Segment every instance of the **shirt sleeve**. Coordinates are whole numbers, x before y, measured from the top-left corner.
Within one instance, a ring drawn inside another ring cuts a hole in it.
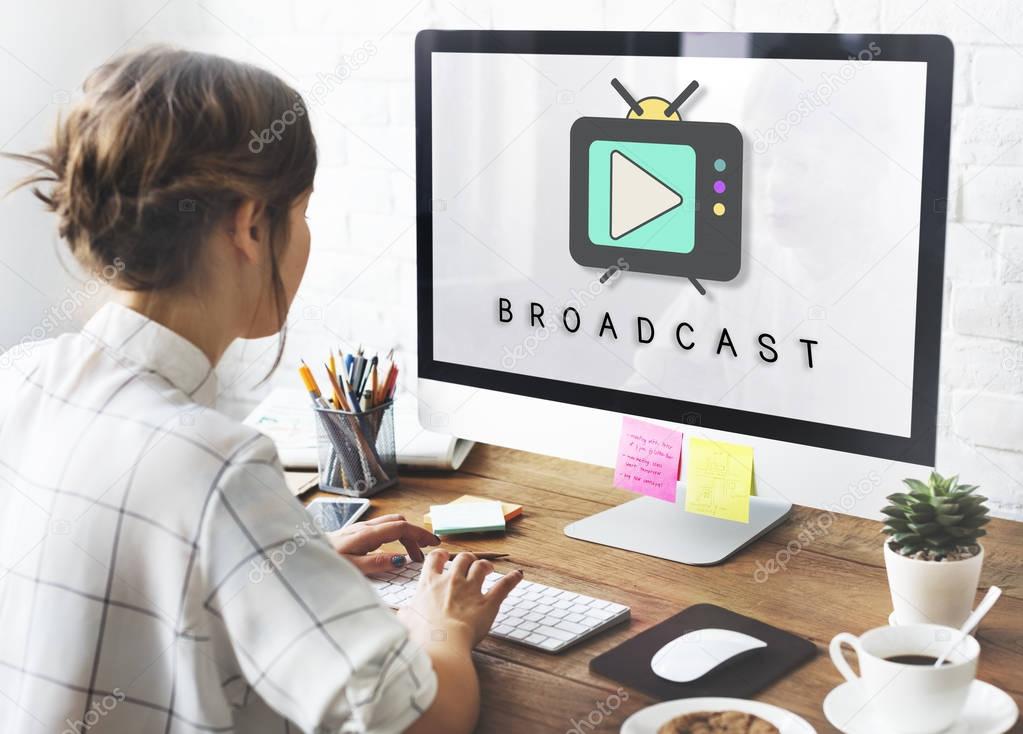
[[[247,681],[272,708],[307,732],[391,733],[403,731],[429,707],[436,694],[437,681],[429,656],[408,637],[407,630],[383,604],[362,574],[332,548],[310,516],[288,490],[272,442],[260,437],[223,468],[206,511],[198,556],[206,609],[223,621],[231,647]]]

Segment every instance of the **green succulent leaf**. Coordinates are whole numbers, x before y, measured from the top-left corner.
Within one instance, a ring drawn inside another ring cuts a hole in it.
[[[931,492],[929,487],[924,483],[919,480],[911,478],[907,478],[902,481],[914,492],[920,492],[926,495],[930,495]]]
[[[961,527],[969,529],[974,529],[979,528],[991,521],[991,517],[981,516],[976,517],[968,518],[962,522]]]
[[[928,522],[930,523],[914,524],[910,527],[918,534],[922,536],[932,535],[942,530],[942,526],[937,522]]]
[[[909,542],[918,540],[918,536],[916,533],[908,532],[899,532],[892,534],[892,540],[901,545],[903,545]]]
[[[961,514],[957,515],[947,514],[939,514],[936,519],[937,524],[944,527],[953,526],[958,526],[963,521],[965,516]]]

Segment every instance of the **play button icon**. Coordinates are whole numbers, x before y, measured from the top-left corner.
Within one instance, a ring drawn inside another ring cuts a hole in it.
[[[610,234],[613,239],[618,239],[681,205],[684,201],[680,194],[618,150],[612,150],[610,156]]]
[[[695,246],[696,193],[695,176],[697,155],[690,145],[621,140],[597,139],[588,143],[585,169],[580,173],[586,177],[585,219],[588,241],[595,245],[680,254],[690,253]]]

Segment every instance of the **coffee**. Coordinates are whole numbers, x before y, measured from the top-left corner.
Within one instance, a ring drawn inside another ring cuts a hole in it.
[[[886,661],[905,665],[924,666],[933,666],[937,662],[937,658],[933,656],[912,654],[897,655],[884,658]],[[942,665],[950,664],[947,660]]]

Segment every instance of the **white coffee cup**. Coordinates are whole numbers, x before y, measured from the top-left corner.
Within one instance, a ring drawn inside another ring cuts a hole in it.
[[[941,731],[955,722],[963,708],[976,673],[979,645],[972,636],[965,638],[956,648],[941,667],[891,662],[885,658],[904,655],[939,657],[957,633],[954,628],[929,624],[877,627],[858,636],[843,632],[835,636],[829,646],[830,656],[835,666],[848,682],[860,682],[864,700],[885,730],[907,734],[931,734]],[[855,674],[843,655],[842,644],[848,644],[856,653],[860,675]]]

